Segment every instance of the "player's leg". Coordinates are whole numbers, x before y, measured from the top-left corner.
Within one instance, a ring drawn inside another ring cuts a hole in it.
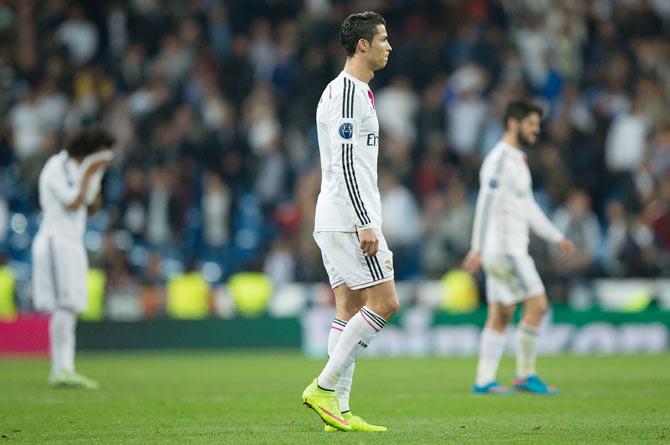
[[[73,311],[65,308],[57,308],[51,315],[49,324],[51,357],[52,366],[50,380],[51,386],[67,386],[68,379],[67,378],[68,374],[74,373],[74,357],[76,316]]]
[[[365,304],[365,299],[363,293],[359,290],[351,290],[344,284],[334,288],[336,308],[336,314],[330,331],[328,343],[328,353],[330,357],[340,339],[342,333],[348,322]],[[338,397],[340,409],[343,414],[350,411],[349,399],[355,366],[355,361],[351,366],[344,371],[340,378],[336,387],[336,392]]]
[[[365,298],[361,290],[351,290],[345,285],[341,285],[334,289],[336,302],[336,316],[331,327],[328,346],[328,353],[331,355],[339,341],[342,332],[347,323],[365,304]],[[336,392],[339,402],[340,410],[343,418],[348,421],[353,431],[363,431],[376,432],[387,431],[386,427],[370,424],[362,418],[353,414],[349,404],[349,399],[356,362],[353,362],[343,373],[336,387]],[[324,430],[330,432],[335,432],[339,430],[329,425],[325,425]]]
[[[397,311],[398,303],[394,282],[390,280],[363,291],[366,303],[349,321],[342,332],[341,336],[326,365],[316,380],[317,384],[321,389],[334,391],[344,373],[356,360],[362,352],[385,326],[389,318]]]
[[[380,232],[380,248],[376,257],[368,258],[363,256],[355,233],[315,233],[315,239],[322,252],[327,270],[331,267],[335,273],[328,272],[332,283],[342,284],[333,278],[341,277],[349,289],[360,290],[367,304],[352,316],[342,331],[325,367],[316,380],[304,390],[303,395],[304,402],[317,412],[326,423],[341,430],[348,431],[352,429],[348,421],[344,419],[339,409],[339,403],[335,395],[335,390],[343,374],[353,363],[374,337],[386,324],[386,320],[395,313],[399,304],[393,281],[392,256]],[[332,403],[332,397],[327,396],[330,391],[337,402]]]
[[[546,294],[543,293],[530,298],[523,303],[522,316],[517,329],[516,339],[517,361],[517,367],[516,377],[523,379],[536,374],[537,339],[540,326],[548,309],[548,300]]]
[[[548,299],[545,293],[543,292],[524,301],[523,306],[523,313],[516,332],[516,377],[514,380],[514,386],[519,390],[539,394],[553,395],[558,393],[558,389],[545,383],[537,376],[536,365],[538,346],[538,336],[541,323],[548,310]]]
[[[506,306],[498,301],[492,301],[488,306],[486,323],[480,338],[480,342],[479,357],[476,376],[476,382],[472,392],[479,393],[492,393],[496,394],[508,392],[508,389],[497,383],[496,376],[500,361],[504,351],[506,340],[506,328],[513,316],[516,306]]]
[[[524,290],[525,294],[522,311],[522,316],[517,330],[516,341],[516,350],[517,366],[516,377],[513,382],[516,389],[539,394],[554,394],[559,393],[557,389],[545,384],[542,380],[537,377],[536,362],[538,347],[538,335],[540,326],[548,310],[548,300],[545,290],[534,263],[530,256],[510,257],[516,275]]]
[[[55,284],[50,253],[48,246],[48,238],[42,234],[38,232],[31,247],[33,268],[32,273],[32,295],[34,308],[39,311],[48,312],[50,315],[49,327],[50,339],[50,348],[51,370],[49,377],[49,383],[54,386],[56,382],[56,376],[61,373],[63,367],[60,343],[56,341],[55,330],[54,312],[56,307],[55,295],[57,290]]]
[[[334,389],[341,375],[369,344],[379,331],[385,327],[388,319],[395,314],[399,305],[396,289],[393,279],[392,255],[383,236],[379,231],[379,252],[373,257],[365,257],[360,249],[357,234],[335,234],[337,249],[328,249],[330,263],[339,267],[348,287],[353,290],[360,289],[366,303],[349,321],[342,333],[339,341],[318,379],[319,385],[327,389]]]
[[[51,260],[51,268],[52,278],[56,292],[56,307],[51,319],[52,348],[54,349],[54,356],[58,362],[59,370],[56,386],[64,386],[88,389],[96,389],[100,387],[98,383],[76,372],[75,368],[76,330],[77,314],[85,310],[87,305],[87,299],[86,280],[88,268],[88,263],[83,243],[79,244],[64,241],[49,239],[49,256]]]

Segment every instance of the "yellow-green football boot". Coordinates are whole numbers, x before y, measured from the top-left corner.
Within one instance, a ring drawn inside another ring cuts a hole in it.
[[[352,431],[348,421],[343,418],[339,408],[339,403],[335,391],[331,391],[325,390],[319,387],[316,378],[312,383],[307,386],[302,395],[303,403],[308,407],[314,410],[326,424],[343,431]]]
[[[369,423],[359,416],[354,415],[350,412],[346,412],[341,415],[346,420],[347,420],[351,427],[351,431],[374,432],[382,432],[387,431],[387,428],[383,426],[373,425]],[[324,425],[324,431],[329,432],[334,432],[339,431],[329,425]]]

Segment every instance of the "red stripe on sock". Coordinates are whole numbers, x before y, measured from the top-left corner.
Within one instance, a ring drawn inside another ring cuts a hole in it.
[[[338,327],[332,326],[331,327],[331,328],[337,330],[341,332],[343,332],[343,329],[339,329]]]

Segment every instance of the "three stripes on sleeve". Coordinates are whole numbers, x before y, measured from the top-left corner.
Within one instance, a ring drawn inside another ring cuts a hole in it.
[[[371,220],[361,197],[353,161],[353,143],[342,143],[342,161],[344,177],[350,199],[352,203],[358,219],[363,226],[369,224]],[[355,84],[350,80],[343,77],[344,89],[342,103],[342,118],[353,118],[354,110]]]

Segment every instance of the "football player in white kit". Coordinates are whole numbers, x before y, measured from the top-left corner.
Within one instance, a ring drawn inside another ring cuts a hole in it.
[[[386,66],[391,49],[388,39],[385,20],[376,12],[351,14],[342,24],[340,38],[347,56],[343,71],[327,85],[320,99],[316,113],[322,175],[321,188],[316,207],[314,238],[321,250],[324,266],[335,294],[336,316],[332,324],[328,343],[329,359],[321,374],[306,388],[302,395],[304,403],[318,413],[326,424],[325,431],[386,431],[385,427],[370,425],[361,418],[352,414],[349,405],[349,396],[356,359],[398,309],[398,300],[393,279],[393,258],[381,231],[381,202],[377,182],[377,162],[379,150],[379,128],[373,96],[368,84],[376,71]]]
[[[66,148],[50,158],[42,169],[39,179],[39,200],[42,211],[42,221],[32,246],[33,272],[33,296],[35,309],[51,313],[50,324],[51,371],[48,383],[54,387],[77,387],[91,389],[98,389],[98,383],[75,372],[74,360],[75,350],[75,330],[77,314],[86,310],[87,304],[86,284],[88,268],[88,261],[83,239],[88,211],[95,211],[101,205],[100,185],[104,172],[112,157],[111,147],[114,141],[112,137],[97,126],[83,130],[73,138]]]
[[[516,390],[539,394],[556,394],[559,390],[546,384],[537,376],[536,363],[538,330],[548,307],[548,301],[543,284],[528,251],[529,229],[548,242],[555,244],[565,254],[570,254],[575,248],[544,214],[534,199],[532,191],[531,176],[523,149],[533,145],[539,136],[542,112],[539,107],[527,101],[514,101],[507,106],[504,117],[505,131],[502,139],[486,157],[480,170],[480,188],[478,196],[470,251],[464,260],[464,268],[475,274],[482,265],[486,275],[486,291],[488,302],[488,315],[481,337],[476,381],[472,392],[483,394],[505,394],[510,390],[496,381],[496,374],[505,345],[505,332],[518,304],[523,304],[523,312],[516,333],[516,375],[513,384]]]

